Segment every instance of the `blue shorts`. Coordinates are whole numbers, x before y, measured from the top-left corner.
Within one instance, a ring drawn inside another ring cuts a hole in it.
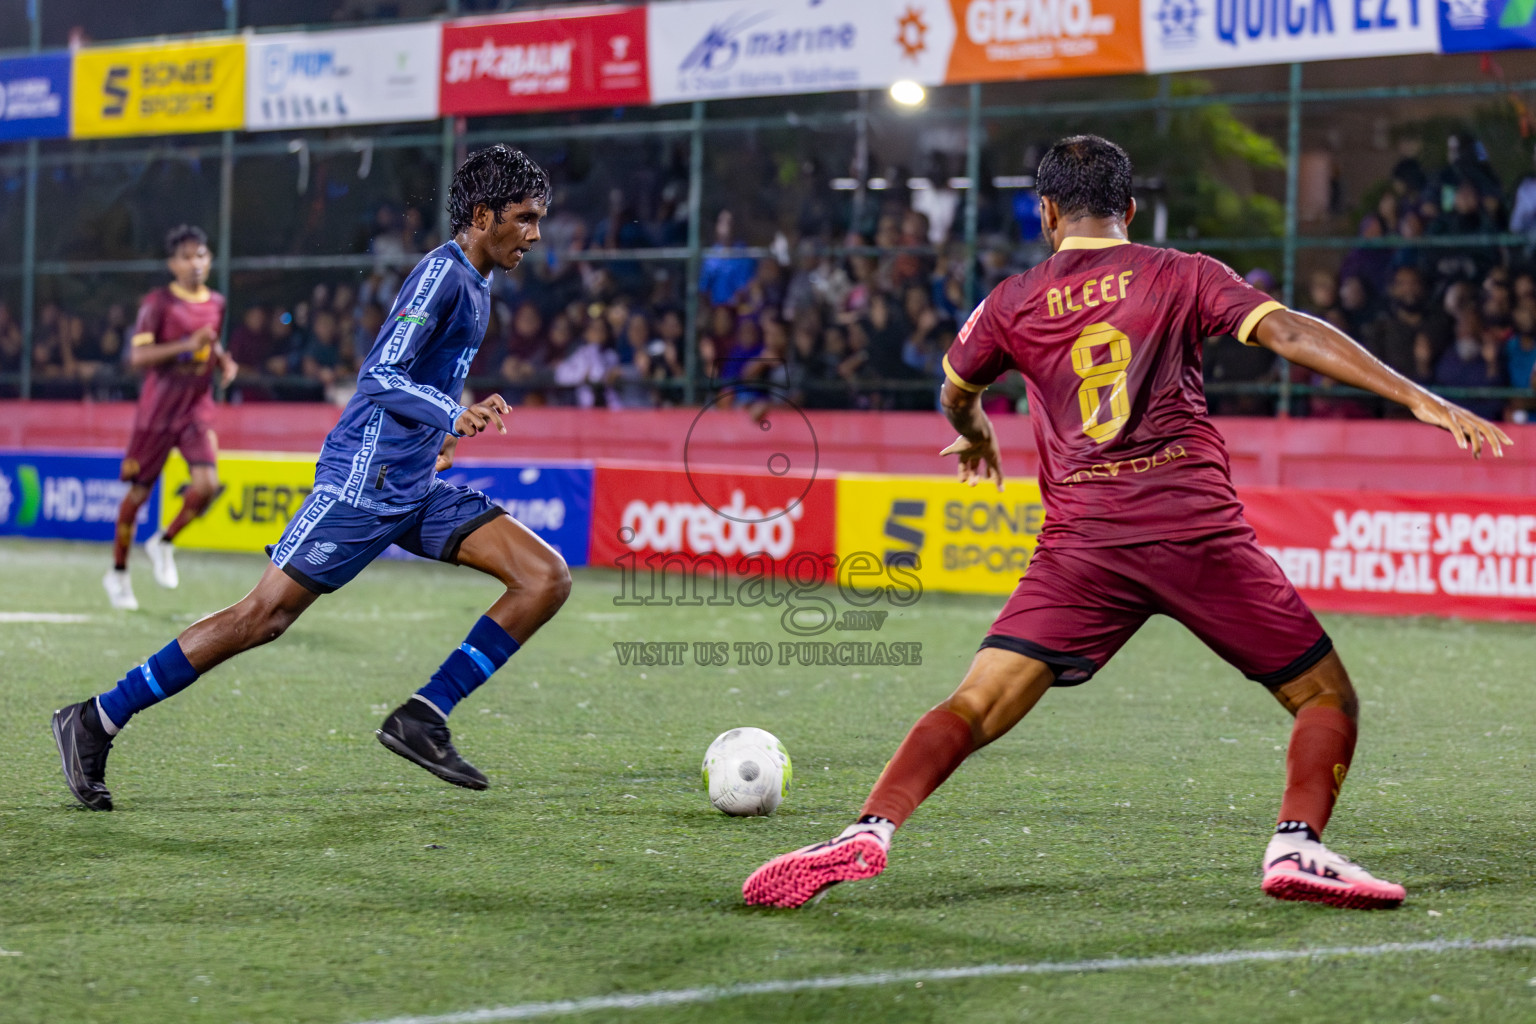
[[[357,508],[324,491],[312,491],[288,525],[278,543],[268,548],[273,564],[305,588],[318,595],[333,592],[350,581],[393,543],[419,556],[455,564],[462,541],[480,527],[506,513],[481,492],[436,480],[424,501],[412,511],[394,516],[384,516]]]

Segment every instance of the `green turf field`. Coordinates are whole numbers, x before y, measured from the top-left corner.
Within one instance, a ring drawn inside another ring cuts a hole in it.
[[[1411,893],[1401,911],[1371,914],[1268,901],[1258,892],[1257,863],[1277,806],[1287,722],[1278,706],[1166,620],[1153,622],[1092,685],[1051,695],[1019,730],[967,763],[899,835],[883,878],[840,887],[800,912],[747,910],[739,883],[765,858],[840,830],[910,723],[957,680],[998,601],[931,595],[887,620],[878,638],[923,643],[920,669],[621,668],[614,640],[787,640],[771,610],[616,608],[617,576],[580,571],[567,609],[453,718],[458,746],[493,779],[487,794],[450,788],[383,750],[371,733],[386,712],[424,680],[493,596],[493,585],[467,571],[427,564],[382,563],[315,608],[280,641],[223,667],[125,730],[109,763],[116,813],[80,811],[64,788],[46,723],[53,708],[101,689],[195,618],[238,598],[261,570],[259,557],[182,554],[182,590],[159,592],[138,560],[139,614],[110,613],[98,586],[106,551],[81,545],[0,544],[0,612],[83,613],[83,624],[0,621],[0,770],[0,970],[0,1022],[357,1022],[606,995],[927,968],[1535,936],[1536,630],[1525,627],[1338,617],[1327,620],[1364,698],[1362,744],[1329,841]],[[1017,975],[719,998],[643,1010],[600,1009],[569,1019],[724,1023],[738,1021],[1536,1021],[1536,948]],[[730,725],[758,725],[781,736],[794,757],[794,789],[775,818],[737,821],[712,811],[699,787],[699,759],[711,738]]]

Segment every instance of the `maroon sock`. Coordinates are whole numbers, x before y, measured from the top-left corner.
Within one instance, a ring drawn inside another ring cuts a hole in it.
[[[125,496],[119,507],[113,541],[113,552],[114,568],[118,570],[126,569],[129,552],[135,529],[136,520],[140,505],[132,502]]]
[[[1342,710],[1332,707],[1312,706],[1303,709],[1296,715],[1287,756],[1287,776],[1279,820],[1303,822],[1319,836],[1326,827],[1352,759],[1357,736],[1357,725]]]
[[[975,748],[970,724],[955,712],[936,708],[923,716],[912,728],[878,779],[860,813],[886,818],[899,827],[913,812],[920,803],[936,790]]]
[[[209,502],[208,496],[197,490],[189,488],[184,494],[182,507],[163,533],[163,539],[170,541],[190,522],[205,510]]]

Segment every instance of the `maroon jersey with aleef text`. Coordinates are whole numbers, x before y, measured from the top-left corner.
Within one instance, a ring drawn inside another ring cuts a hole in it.
[[[147,369],[137,407],[134,431],[176,432],[190,423],[207,425],[211,418],[213,404],[210,384],[218,362],[213,359],[213,345],[209,344],[194,352]],[[204,325],[211,328],[217,341],[225,310],[225,298],[217,292],[205,288],[202,302],[184,297],[173,285],[151,291],[142,301],[133,333],[133,345],[182,341]]]
[[[1102,547],[1217,534],[1245,528],[1222,437],[1210,421],[1202,388],[1202,345],[1207,337],[1231,333],[1246,343],[1261,318],[1282,307],[1213,258],[1111,239],[1068,237],[1055,254],[1026,273],[1003,280],[972,315],[944,358],[945,374],[958,387],[977,392],[1013,368],[1024,376],[1040,462],[1040,485],[1046,512],[1041,542],[1060,547]]]

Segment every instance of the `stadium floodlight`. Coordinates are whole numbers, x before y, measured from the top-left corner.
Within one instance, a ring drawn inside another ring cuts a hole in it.
[[[907,80],[900,80],[891,85],[889,92],[892,100],[898,104],[905,106],[914,107],[922,103],[926,95],[924,88],[915,81]]]

